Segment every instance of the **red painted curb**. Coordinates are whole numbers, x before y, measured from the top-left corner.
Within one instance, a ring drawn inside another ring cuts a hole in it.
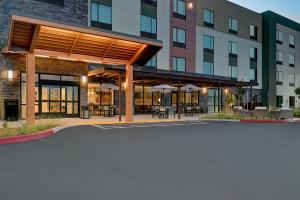
[[[0,144],[7,144],[18,143],[30,141],[36,140],[48,137],[54,134],[54,131],[50,129],[51,130],[47,130],[32,134],[17,136],[10,137],[0,138]]]
[[[290,123],[288,121],[284,120],[240,120],[240,122],[249,123]]]

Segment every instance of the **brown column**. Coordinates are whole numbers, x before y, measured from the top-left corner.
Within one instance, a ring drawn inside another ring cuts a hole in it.
[[[118,106],[119,114],[118,112],[119,116],[119,122],[123,121],[122,120],[122,116],[121,118],[122,114],[121,100],[122,90],[122,81],[121,83],[122,79],[122,75],[120,72],[119,76],[119,80],[118,85],[119,83],[118,99]]]
[[[35,55],[33,54],[26,54],[26,70],[27,76],[26,87],[26,115],[27,125],[35,125]]]
[[[126,65],[126,122],[132,122],[133,120],[133,67],[132,65],[128,65],[127,67]]]

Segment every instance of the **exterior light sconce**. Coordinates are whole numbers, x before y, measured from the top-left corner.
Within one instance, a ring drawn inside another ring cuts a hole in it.
[[[226,96],[228,93],[228,89],[225,89],[224,91]]]
[[[203,93],[205,96],[207,92],[207,88],[205,86],[203,89]]]
[[[87,76],[81,76],[81,79],[82,85],[86,85],[87,83]]]
[[[8,80],[10,80],[10,82],[13,78],[13,70],[8,70],[7,73]]]
[[[127,83],[125,82],[122,83],[122,87],[125,91],[127,87]]]
[[[187,6],[189,9],[193,9],[193,3],[191,2],[190,1],[187,5]]]

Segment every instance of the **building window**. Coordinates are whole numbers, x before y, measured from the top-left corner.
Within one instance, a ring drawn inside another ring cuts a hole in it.
[[[99,28],[103,28],[111,30],[112,28],[112,7],[108,5],[101,4],[93,2],[91,4],[91,26]]]
[[[238,67],[236,66],[229,66],[229,77],[232,78],[237,79],[238,77]]]
[[[277,51],[276,60],[277,60],[277,64],[282,65],[283,63],[283,52],[281,51]]]
[[[293,35],[289,35],[289,45],[291,48],[295,48],[295,36]]]
[[[289,107],[291,108],[295,108],[295,97],[294,96],[290,96],[289,99]]]
[[[250,81],[257,81],[257,70],[255,69],[250,69]]]
[[[64,5],[64,0],[34,0],[37,1],[47,3],[56,5],[61,6],[63,7]]]
[[[237,20],[233,18],[229,18],[229,32],[233,34],[237,34],[238,32],[238,21]]]
[[[276,33],[276,39],[277,43],[282,44],[283,42],[283,32],[279,30],[277,30]]]
[[[289,86],[294,87],[295,85],[295,74],[294,73],[290,73],[289,76]]]
[[[145,4],[152,5],[150,6],[155,6],[156,8],[157,4],[157,0],[142,0],[141,2]]]
[[[257,48],[253,47],[250,47],[250,59],[257,61]]]
[[[186,31],[184,29],[174,28],[173,29],[173,45],[178,47],[185,48],[186,40]]]
[[[236,55],[238,55],[238,43],[230,41],[229,42],[229,54]]]
[[[204,19],[204,26],[211,27],[213,28],[214,26],[214,12],[210,10],[206,9],[204,9],[204,17],[203,15]]]
[[[204,49],[214,50],[214,38],[210,36],[206,35],[204,35],[203,40]]]
[[[250,39],[257,40],[257,26],[251,25],[250,26]]]
[[[148,37],[156,39],[157,31],[157,19],[155,18],[142,15],[141,16],[141,36],[146,37]]]
[[[291,67],[295,67],[295,55],[291,54],[289,54],[289,66]]]
[[[283,96],[277,96],[276,99],[276,104],[278,108],[282,108],[283,106]]]
[[[173,57],[173,70],[176,71],[185,72],[186,70],[186,59],[181,57]]]
[[[214,63],[208,62],[204,62],[203,69],[203,74],[210,75],[214,75]]]
[[[173,16],[176,17],[182,18],[185,19],[186,13],[186,2],[182,0],[173,0]]]
[[[144,66],[149,67],[157,67],[157,55],[156,55]]]
[[[277,85],[282,85],[283,83],[283,72],[281,71],[277,71],[276,74],[276,79]]]

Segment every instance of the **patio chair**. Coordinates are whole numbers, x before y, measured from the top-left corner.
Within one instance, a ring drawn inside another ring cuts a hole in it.
[[[201,107],[196,105],[196,106],[193,107],[193,109],[194,113],[199,115],[200,113],[201,115]]]
[[[168,107],[167,110],[167,118],[171,115],[175,116],[173,117],[176,118],[176,109],[173,107]]]
[[[110,114],[110,110],[112,110],[108,107],[110,106],[103,106],[102,113],[103,111],[104,116],[108,117],[112,116]]]
[[[160,112],[160,106],[152,106],[152,117],[153,119],[156,115],[159,116]]]
[[[166,107],[160,107],[159,112],[159,118],[167,118],[167,111]]]
[[[188,106],[187,106],[185,110],[185,116],[193,116],[193,112],[192,107]]]

